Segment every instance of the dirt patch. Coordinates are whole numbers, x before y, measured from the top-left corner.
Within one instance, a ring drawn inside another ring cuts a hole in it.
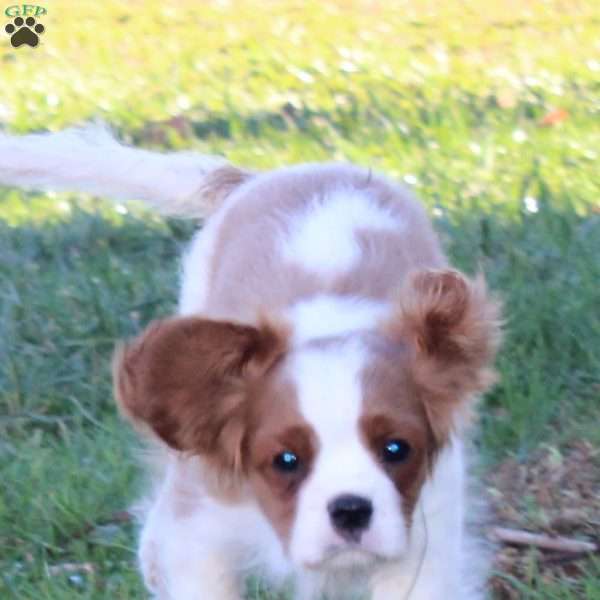
[[[497,522],[503,526],[538,533],[567,537],[600,544],[600,450],[585,441],[577,441],[562,451],[552,446],[545,446],[538,451],[526,462],[509,459],[503,462],[488,479],[488,485]],[[532,586],[532,579],[543,582],[575,580],[581,577],[587,556],[557,551],[544,551],[537,548],[500,546],[496,556],[495,570],[505,575],[495,575],[490,582],[495,597],[504,600],[517,600],[523,596],[507,579],[512,577]]]

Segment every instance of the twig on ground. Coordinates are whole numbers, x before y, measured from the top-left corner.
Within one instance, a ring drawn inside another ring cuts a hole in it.
[[[592,553],[599,550],[598,546],[594,543],[563,537],[554,537],[543,534],[537,534],[521,530],[496,527],[491,531],[495,539],[506,544],[521,546],[534,546],[544,550],[549,550],[567,553],[580,554]]]

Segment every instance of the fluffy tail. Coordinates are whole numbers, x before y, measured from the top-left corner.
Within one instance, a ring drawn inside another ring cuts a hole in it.
[[[54,133],[14,136],[0,133],[0,184],[32,189],[63,191],[76,191],[123,200],[140,200],[163,214],[191,217],[202,217],[211,211],[219,196],[244,180],[247,174],[228,165],[224,159],[190,152],[162,153],[128,147],[117,142],[106,127],[95,125]]]

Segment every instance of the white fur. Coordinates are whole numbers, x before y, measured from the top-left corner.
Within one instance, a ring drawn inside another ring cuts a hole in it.
[[[293,305],[287,313],[287,317],[293,325],[293,340],[295,344],[301,344],[311,339],[340,336],[348,333],[371,329],[389,312],[389,305],[371,300],[361,298],[323,294],[299,302]]]
[[[207,209],[196,195],[208,174],[227,163],[221,158],[206,156],[191,152],[163,153],[128,147],[117,142],[106,128],[97,125],[70,129],[57,133],[14,136],[0,133],[0,184],[20,186],[24,188],[59,191],[79,191],[119,199],[143,201],[165,214],[202,217]]]
[[[334,192],[313,200],[305,210],[291,220],[289,234],[282,239],[281,249],[283,259],[301,265],[311,271],[325,276],[349,270],[360,259],[360,248],[355,234],[362,229],[378,229],[399,230],[403,223],[383,209],[376,206],[368,195],[361,191],[342,188]]]

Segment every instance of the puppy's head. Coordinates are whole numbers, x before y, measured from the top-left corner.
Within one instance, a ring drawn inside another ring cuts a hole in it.
[[[117,396],[125,413],[150,428],[174,449],[200,454],[220,471],[246,480],[293,562],[312,568],[341,568],[402,556],[420,491],[438,456],[474,395],[486,389],[493,379],[491,365],[498,338],[498,309],[487,297],[483,281],[470,281],[453,271],[425,271],[410,277],[387,319],[369,331],[293,344],[289,330],[268,324],[254,327],[193,317],[168,319],[151,326],[142,336],[118,352],[115,368]]]

